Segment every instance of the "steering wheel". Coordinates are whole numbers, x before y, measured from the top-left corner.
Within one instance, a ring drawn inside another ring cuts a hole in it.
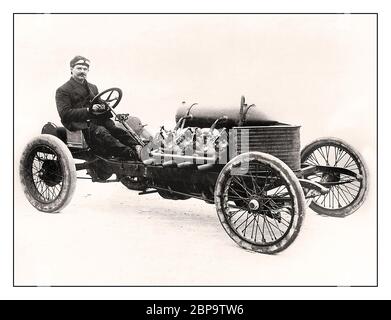
[[[110,112],[110,108],[114,109],[119,103],[121,101],[122,97],[122,90],[118,88],[112,88],[105,90],[97,94],[90,102],[89,112],[94,113],[92,114],[99,115],[104,114],[108,112]],[[91,107],[95,104],[103,104],[105,107],[105,109],[100,111],[93,111]]]

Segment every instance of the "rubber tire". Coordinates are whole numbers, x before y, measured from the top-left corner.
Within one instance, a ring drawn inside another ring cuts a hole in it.
[[[67,146],[58,138],[52,135],[46,134],[42,134],[29,141],[22,154],[20,161],[20,180],[23,187],[24,193],[31,204],[34,207],[38,210],[49,213],[58,212],[65,208],[72,198],[75,190],[77,177],[76,174],[76,169],[72,155]],[[31,152],[38,146],[47,146],[54,150],[58,157],[64,178],[62,182],[62,189],[56,199],[49,203],[44,203],[35,197],[34,196],[34,192],[35,185],[32,185],[32,173],[25,169],[30,165],[28,163]]]
[[[260,253],[267,254],[274,254],[282,251],[291,245],[296,238],[302,225],[305,215],[305,200],[303,191],[297,178],[293,172],[284,162],[269,154],[260,152],[248,152],[235,157],[226,164],[220,173],[217,180],[215,188],[215,205],[219,219],[223,227],[230,237],[234,241],[240,246],[246,249]],[[224,187],[224,183],[227,179],[231,168],[241,162],[245,158],[247,159],[249,156],[248,161],[257,160],[268,165],[272,168],[281,173],[282,177],[288,182],[293,196],[294,204],[294,208],[296,213],[291,227],[287,235],[276,243],[269,246],[260,246],[246,241],[238,236],[227,221],[222,208],[222,199]]]
[[[331,137],[325,137],[316,140],[312,142],[305,146],[301,152],[301,162],[303,163],[305,159],[307,159],[310,154],[316,150],[316,149],[326,145],[330,145],[337,146],[349,151],[350,155],[354,157],[357,162],[360,166],[362,172],[363,180],[362,186],[357,197],[349,206],[339,209],[332,209],[324,208],[320,206],[313,201],[311,201],[309,207],[317,213],[323,215],[335,217],[339,217],[343,218],[353,213],[360,208],[363,203],[364,202],[368,192],[368,172],[367,167],[360,153],[351,146],[342,140],[337,138]]]

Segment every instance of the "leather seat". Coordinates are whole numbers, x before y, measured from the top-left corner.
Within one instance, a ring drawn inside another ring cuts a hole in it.
[[[48,123],[44,125],[41,131],[42,134],[48,134],[53,135],[57,137],[61,140],[66,144],[67,144],[67,137],[66,128],[64,127],[57,127],[54,123],[48,122]]]
[[[68,130],[64,127],[59,127],[54,124],[55,123],[49,122],[48,123],[44,125],[41,131],[42,134],[49,134],[53,135],[57,137],[61,140],[69,147],[77,148],[82,149],[87,149],[88,145],[85,139],[81,130],[75,131],[70,131]]]

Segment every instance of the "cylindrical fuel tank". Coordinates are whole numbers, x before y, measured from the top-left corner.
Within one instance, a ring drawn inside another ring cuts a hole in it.
[[[300,170],[300,126],[284,125],[273,125],[271,126],[259,126],[237,127],[232,129],[232,137],[233,141],[229,144],[234,147],[235,153],[234,151],[233,156],[251,151],[257,151],[271,154],[284,162],[294,171]]]
[[[195,105],[190,111],[191,119],[187,119],[185,123],[185,127],[198,127],[202,128],[209,127],[219,118],[226,116],[227,120],[224,122],[219,122],[216,127],[217,128],[225,127],[230,128],[240,125],[241,114],[240,111],[240,106],[232,107],[215,107],[204,105]],[[255,106],[248,109],[247,113],[245,113],[243,124],[241,125],[250,126],[269,125],[278,124],[278,121],[271,119],[257,107]],[[188,107],[182,106],[176,112],[176,122],[181,118],[187,115]],[[245,107],[243,111],[247,111]]]

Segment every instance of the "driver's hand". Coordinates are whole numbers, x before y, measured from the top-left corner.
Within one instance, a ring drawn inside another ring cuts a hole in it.
[[[92,107],[92,111],[97,112],[106,111],[106,106],[102,104],[94,104]]]

